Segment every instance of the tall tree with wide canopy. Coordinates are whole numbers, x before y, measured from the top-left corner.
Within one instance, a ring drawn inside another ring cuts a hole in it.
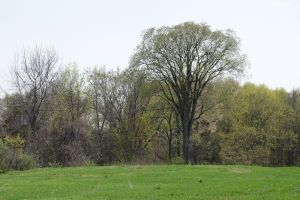
[[[144,32],[141,43],[137,48],[137,51],[132,60],[132,65],[139,66],[149,71],[152,78],[160,83],[162,89],[163,97],[169,101],[174,107],[180,118],[183,137],[183,154],[185,163],[189,164],[189,145],[193,122],[201,117],[203,113],[203,107],[198,105],[205,89],[207,85],[215,79],[225,74],[242,73],[245,65],[245,55],[240,53],[240,43],[238,39],[231,30],[221,31],[215,31],[205,24],[199,24],[192,22],[188,22],[169,27],[151,28]]]

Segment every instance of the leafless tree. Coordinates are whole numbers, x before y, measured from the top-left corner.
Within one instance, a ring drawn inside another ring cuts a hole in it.
[[[125,103],[125,89],[122,81],[122,77],[119,72],[107,71],[103,68],[94,68],[94,70],[89,73],[89,77],[90,91],[92,97],[93,109],[95,113],[96,119],[95,117],[97,131],[99,135],[103,131],[106,125],[112,127],[116,126],[116,123],[122,119],[122,113],[123,107]]]
[[[54,48],[45,48],[37,46],[32,49],[24,50],[22,54],[16,57],[13,74],[16,88],[20,94],[24,96],[24,100],[23,105],[28,119],[28,123],[30,127],[32,133],[35,134],[38,128],[37,124],[39,119],[41,108],[45,100],[48,95],[49,89],[57,75],[57,71],[56,69],[58,62],[58,56]]]

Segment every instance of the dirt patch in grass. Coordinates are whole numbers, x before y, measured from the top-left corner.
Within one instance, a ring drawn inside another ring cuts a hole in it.
[[[247,168],[233,167],[231,168],[229,168],[229,172],[233,173],[242,174],[246,174],[251,173],[251,169]]]

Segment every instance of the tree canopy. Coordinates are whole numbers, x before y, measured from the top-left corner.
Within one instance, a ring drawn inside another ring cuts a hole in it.
[[[239,40],[230,30],[224,31],[213,31],[207,24],[198,24],[191,22],[181,24],[170,27],[152,28],[147,30],[144,34],[141,42],[133,59],[133,64],[139,65],[148,70],[150,75],[161,85],[163,95],[174,107],[181,120],[181,127],[183,134],[183,149],[185,162],[189,164],[189,143],[193,122],[201,117],[203,111],[197,110],[200,97],[204,95],[204,91],[208,84],[222,75],[234,73],[242,73],[245,61],[245,56],[240,53]]]

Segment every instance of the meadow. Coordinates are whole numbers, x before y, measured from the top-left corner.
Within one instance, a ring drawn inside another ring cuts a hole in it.
[[[300,168],[294,167],[287,167],[277,168],[253,166],[219,165],[190,165],[186,166],[182,165],[134,165],[132,166],[75,167],[65,168],[38,168],[26,171],[12,171],[0,175],[0,200],[38,199],[39,200],[87,199],[108,200],[120,199],[127,200],[139,200],[143,199],[150,200],[185,199],[231,199],[235,200],[246,199],[300,199]]]

